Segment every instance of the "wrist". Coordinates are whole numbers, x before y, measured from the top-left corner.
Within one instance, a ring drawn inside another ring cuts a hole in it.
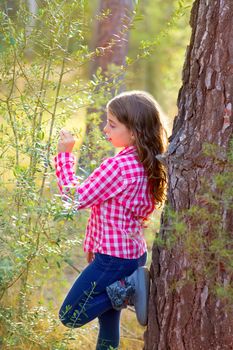
[[[69,152],[57,152],[57,153],[54,158],[55,163],[56,165],[59,161],[60,165],[62,162],[62,164],[66,162],[66,161],[70,161],[75,162],[75,158],[74,154],[73,154]]]
[[[72,153],[73,147],[61,147],[63,146],[59,147],[58,146],[57,151],[59,153]]]

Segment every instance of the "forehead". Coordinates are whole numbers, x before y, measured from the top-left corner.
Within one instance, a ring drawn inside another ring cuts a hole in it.
[[[114,122],[118,123],[117,122],[119,123],[119,121],[116,116],[114,116],[111,112],[107,110],[107,120]]]

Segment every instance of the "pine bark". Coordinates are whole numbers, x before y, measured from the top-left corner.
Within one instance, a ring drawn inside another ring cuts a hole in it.
[[[178,98],[178,114],[174,122],[173,131],[166,159],[169,179],[168,202],[173,209],[178,212],[197,204],[197,194],[200,188],[202,178],[209,178],[217,172],[222,173],[226,171],[225,153],[221,155],[223,162],[214,162],[203,154],[203,143],[207,142],[216,144],[226,151],[233,133],[233,115],[232,111],[233,99],[233,0],[195,0],[192,10],[190,22],[192,29],[190,44],[187,49],[187,53],[183,70],[182,83]],[[185,283],[187,268],[190,264],[181,242],[171,249],[166,249],[154,245],[151,268],[152,284],[148,327],[145,334],[145,350],[228,350],[233,349],[233,319],[232,306],[228,309],[223,301],[219,299],[211,293],[208,279],[193,278],[192,283]],[[226,230],[232,238],[233,219],[232,212],[224,213],[220,205],[220,210]],[[163,215],[160,235],[164,237],[170,234],[167,230],[168,223]],[[232,277],[224,271],[220,277],[227,283],[232,283]],[[206,231],[206,241],[209,237],[210,233]]]

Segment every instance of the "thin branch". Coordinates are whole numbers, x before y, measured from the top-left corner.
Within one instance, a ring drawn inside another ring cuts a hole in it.
[[[44,87],[45,78],[47,65],[47,62],[45,61],[42,77],[41,84],[38,96],[37,101],[35,108],[33,119],[32,128],[32,147],[34,147],[36,135],[36,129],[38,126],[36,125],[37,113],[41,99]],[[34,152],[31,152],[30,159],[30,163],[29,168],[31,172],[32,176],[35,172],[35,159]]]
[[[28,85],[31,90],[31,92],[34,92],[34,89],[29,80],[26,74],[25,74],[24,70],[17,57],[16,58],[17,62],[22,73],[22,74],[27,82]],[[52,115],[52,112],[46,108],[45,107],[41,101],[39,101],[39,102],[43,109],[51,115]]]

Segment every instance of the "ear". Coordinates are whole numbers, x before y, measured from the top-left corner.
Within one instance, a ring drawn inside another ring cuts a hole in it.
[[[135,141],[135,137],[133,133],[131,133],[131,139],[134,144]]]

